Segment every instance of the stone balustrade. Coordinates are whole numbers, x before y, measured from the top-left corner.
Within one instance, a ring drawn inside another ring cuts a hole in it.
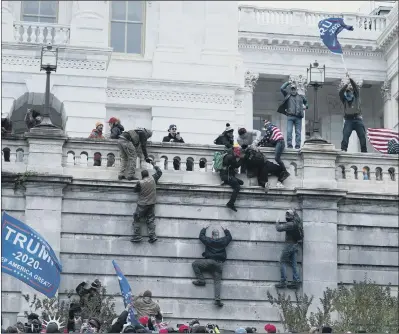
[[[239,31],[262,33],[269,33],[314,36],[319,36],[318,26],[318,22],[323,19],[331,17],[339,18],[343,18],[345,23],[354,26],[354,30],[348,38],[368,40],[378,38],[383,31],[386,25],[386,18],[383,16],[375,16],[356,14],[318,12],[296,9],[291,10],[285,9],[280,9],[264,8],[248,5],[243,5],[239,7]],[[346,32],[342,31],[342,37],[346,37]]]
[[[327,168],[335,169],[335,177],[333,181],[337,183],[337,188],[351,192],[397,192],[398,157],[371,153],[363,154],[355,154],[343,153],[336,150],[327,153],[319,152],[320,160],[305,157],[306,152],[287,149],[281,157],[292,175],[285,182],[286,188],[293,189],[304,186],[306,178],[312,177],[312,173],[309,168],[313,166],[325,167],[325,179],[332,178],[327,172]],[[212,166],[214,152],[222,150],[221,146],[211,145],[182,144],[153,142],[148,145],[148,154],[164,172],[164,180],[173,183],[219,185],[220,181]],[[115,140],[100,140],[81,138],[67,138],[62,148],[62,166],[63,174],[76,178],[105,179],[116,180],[120,162],[119,150]],[[2,154],[3,170],[20,173],[28,170],[29,147],[27,141],[22,137],[7,136],[2,142]],[[137,167],[150,169],[153,167],[144,161],[143,156],[139,154],[137,161]],[[270,148],[261,148],[262,151],[268,159],[274,161],[274,150]],[[258,182],[253,178],[248,180],[242,175],[245,185],[256,186]],[[323,153],[328,161],[333,156],[332,162],[324,166]],[[272,188],[276,181],[272,179]]]
[[[22,22],[14,22],[14,37],[16,42],[22,43],[43,44],[47,44],[49,43],[57,45],[69,44],[70,34],[70,27],[65,25],[31,22],[26,21]]]

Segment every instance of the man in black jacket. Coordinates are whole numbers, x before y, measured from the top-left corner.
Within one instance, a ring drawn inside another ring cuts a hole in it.
[[[215,305],[221,307],[224,305],[221,301],[220,295],[221,293],[221,283],[223,268],[223,264],[226,260],[226,248],[233,239],[229,230],[222,227],[226,236],[219,239],[219,230],[212,230],[212,238],[206,237],[206,231],[208,227],[206,227],[201,230],[199,237],[200,241],[205,245],[205,252],[201,253],[204,259],[197,260],[192,263],[193,270],[198,280],[193,281],[192,283],[197,286],[205,286],[206,283],[202,272],[206,271],[212,273],[214,277],[215,291]]]
[[[227,184],[231,186],[233,190],[233,192],[228,203],[226,205],[227,207],[236,212],[238,211],[235,206],[235,202],[238,196],[240,190],[240,186],[244,184],[244,182],[236,177],[236,170],[241,166],[243,161],[242,158],[242,152],[240,147],[234,147],[232,152],[226,154],[223,159],[223,168],[220,172],[220,177],[223,182],[223,184]]]
[[[233,135],[234,130],[230,125],[229,123],[226,123],[226,127],[225,131],[214,140],[214,144],[217,145],[223,145],[227,148],[232,148],[234,143],[234,133]]]
[[[108,123],[110,127],[110,139],[119,139],[120,136],[124,130],[124,128],[120,122],[120,120],[119,119],[115,117],[111,117],[108,122]]]
[[[176,125],[172,124],[173,125],[170,125],[168,130],[169,134],[163,138],[162,142],[169,142],[184,143],[184,141],[182,137],[180,136],[180,132],[177,132],[177,128]]]
[[[340,99],[343,104],[344,108],[344,118],[343,139],[341,143],[341,150],[346,152],[347,150],[349,139],[354,129],[358,136],[360,143],[361,148],[361,152],[367,152],[366,131],[364,126],[360,104],[360,95],[359,88],[353,79],[349,77],[348,72],[347,74],[350,84],[345,84],[339,92]]]

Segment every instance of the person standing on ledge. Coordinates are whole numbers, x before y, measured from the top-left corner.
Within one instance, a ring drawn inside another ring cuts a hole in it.
[[[142,241],[141,231],[141,227],[140,222],[142,218],[146,219],[147,224],[148,228],[149,242],[154,243],[157,239],[155,231],[155,215],[156,193],[156,186],[159,180],[162,175],[162,170],[158,167],[150,160],[156,171],[157,172],[150,177],[148,170],[144,170],[141,172],[142,180],[138,181],[134,191],[140,194],[139,195],[136,210],[134,214],[133,229],[133,235],[131,242],[137,243]]]
[[[276,223],[276,230],[279,232],[286,232],[285,239],[285,245],[281,254],[280,261],[281,278],[280,282],[274,286],[277,288],[287,288],[285,287],[296,289],[298,288],[300,283],[300,279],[297,267],[297,253],[299,248],[299,244],[303,239],[303,227],[302,222],[298,214],[293,210],[290,209],[286,211],[286,223],[280,223],[279,220]],[[286,280],[287,280],[286,271],[286,263],[288,263],[292,266],[293,276],[293,282],[287,285]]]
[[[212,273],[214,277],[215,290],[215,305],[222,307],[224,305],[221,301],[221,284],[223,268],[223,264],[226,260],[227,256],[226,252],[226,248],[232,240],[232,236],[229,230],[222,227],[226,236],[219,238],[219,231],[215,229],[212,232],[212,238],[206,237],[206,231],[209,226],[207,226],[200,231],[199,239],[205,246],[205,252],[201,253],[204,259],[197,260],[192,263],[192,266],[197,279],[191,283],[197,286],[205,286],[206,284],[203,273],[205,271]]]
[[[347,151],[349,139],[354,129],[355,130],[359,139],[361,148],[361,152],[367,153],[366,131],[363,120],[360,103],[360,96],[359,87],[352,78],[351,79],[348,72],[347,77],[350,82],[344,85],[339,92],[340,99],[343,104],[344,108],[344,118],[343,139],[341,143],[341,150],[345,152]]]
[[[184,141],[182,137],[180,136],[180,132],[177,132],[177,128],[176,125],[172,124],[173,125],[170,125],[168,130],[169,134],[163,138],[162,142],[169,142],[184,143]]]

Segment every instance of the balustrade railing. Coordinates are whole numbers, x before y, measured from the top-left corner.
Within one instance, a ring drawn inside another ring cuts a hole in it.
[[[339,18],[343,18],[346,24],[353,25],[356,36],[350,36],[352,37],[368,39],[378,37],[386,27],[386,16],[374,16],[358,14],[354,13],[350,14],[318,12],[303,10],[295,10],[263,8],[247,5],[243,5],[239,7],[239,30],[247,32],[276,32],[277,25],[281,33],[287,33],[303,35],[304,33],[317,36],[318,34],[318,22],[323,19],[331,17]],[[300,29],[288,29],[291,27],[300,27]],[[284,31],[284,26],[287,27],[287,31]],[[307,27],[309,32],[305,31]]]
[[[397,178],[399,166],[398,156],[367,153],[368,154],[354,154],[338,152],[335,162],[336,170],[336,180],[339,188],[351,191],[379,191],[390,191],[397,188]],[[103,178],[114,178],[120,166],[120,157],[117,142],[113,140],[100,140],[81,138],[69,138],[64,144],[62,150],[62,165],[66,174],[76,177]],[[212,145],[205,145],[166,143],[151,142],[147,147],[149,155],[161,169],[170,173],[187,173],[186,182],[190,182],[189,175],[201,173],[215,174],[213,170],[213,156],[215,152],[224,149],[220,146]],[[9,171],[20,172],[27,168],[29,149],[27,142],[23,137],[8,136],[2,140],[2,165]],[[293,150],[286,150],[283,154],[282,159],[291,174],[287,185],[292,188],[301,186],[304,175],[304,165],[302,155]],[[137,167],[152,169],[151,165],[146,163],[139,151],[137,162]],[[274,161],[274,149],[268,148],[260,149],[269,160]],[[256,180],[255,180],[249,185],[256,185]]]
[[[47,44],[49,43],[57,45],[68,44],[70,36],[70,30],[69,26],[67,26],[56,24],[29,22],[18,22],[14,23],[14,37],[16,42],[24,43],[43,44]]]

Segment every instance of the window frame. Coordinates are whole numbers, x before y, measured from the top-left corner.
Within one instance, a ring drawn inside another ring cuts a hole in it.
[[[112,4],[111,0],[109,6],[109,47],[112,47],[112,42],[111,38],[112,32],[112,23],[114,22],[119,23],[123,23],[125,26],[124,52],[114,51],[112,52],[119,55],[134,56],[139,56],[143,57],[145,53],[145,35],[146,13],[147,1],[139,0],[142,4],[142,21],[131,21],[127,19],[128,13],[128,0],[123,0],[125,4],[125,20],[113,20]],[[127,28],[129,23],[136,24],[141,24],[141,36],[140,53],[127,53]]]
[[[38,13],[37,15],[33,14],[24,14],[24,8],[23,4],[24,2],[23,0],[21,1],[20,20],[23,22],[28,22],[46,24],[58,24],[59,16],[59,1],[52,0],[56,2],[55,21],[54,23],[49,22],[31,21],[25,21],[24,18],[26,16],[36,18],[52,18],[55,16],[44,15],[40,15],[40,8],[41,2],[44,2],[43,0],[37,0],[37,1],[39,4],[38,9]],[[51,1],[46,1],[46,2],[50,2]],[[32,0],[28,0],[30,1]]]

